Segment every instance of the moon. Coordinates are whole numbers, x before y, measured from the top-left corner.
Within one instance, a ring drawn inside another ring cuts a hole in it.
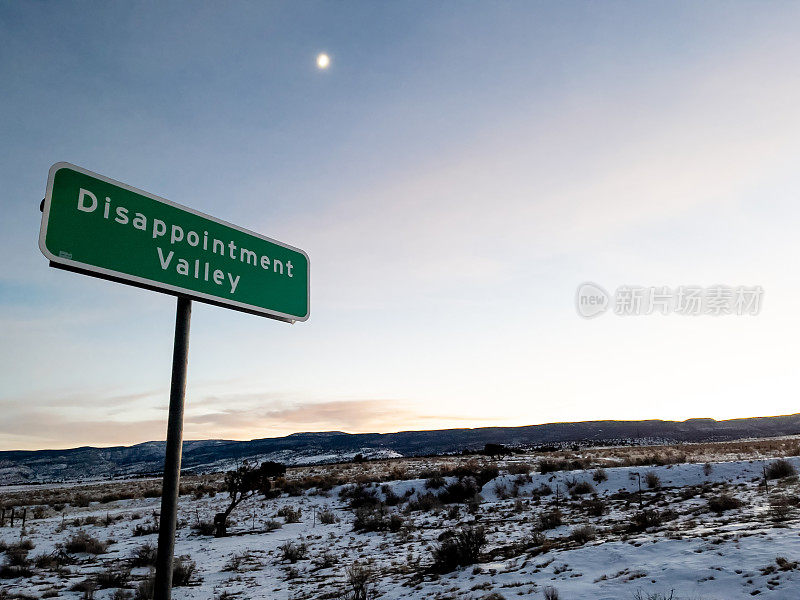
[[[325,53],[321,53],[317,55],[316,62],[318,69],[324,70],[328,68],[330,64],[330,57]]]

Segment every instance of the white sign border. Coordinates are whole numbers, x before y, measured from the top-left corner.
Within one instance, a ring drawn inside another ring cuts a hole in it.
[[[310,317],[310,260],[307,253],[300,249],[193,209],[67,162],[57,162],[51,166],[49,171],[39,238],[39,247],[44,256],[53,263],[89,274],[96,273],[101,276],[119,281],[174,295],[181,295],[204,302],[269,317],[288,322],[305,321]],[[100,267],[54,255],[47,248],[45,243],[55,174],[62,168],[67,168],[151,199],[171,206],[244,233],[297,252],[305,256],[307,263],[307,313],[301,317],[192,290]]]

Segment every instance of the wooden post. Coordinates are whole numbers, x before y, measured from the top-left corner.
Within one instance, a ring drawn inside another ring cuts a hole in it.
[[[638,489],[639,497],[640,511],[643,507],[642,493],[641,482],[641,474],[637,472],[636,474],[638,478]]]

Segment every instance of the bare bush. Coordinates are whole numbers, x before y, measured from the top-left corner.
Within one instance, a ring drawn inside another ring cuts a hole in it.
[[[367,487],[364,483],[347,486],[342,488],[340,492],[340,498],[348,501],[349,507],[354,509],[366,506],[373,506],[380,503],[376,489]]]
[[[244,564],[248,561],[252,559],[252,554],[248,551],[238,553],[234,553],[225,565],[222,570],[230,572],[239,572]]]
[[[481,551],[486,543],[485,531],[480,527],[468,527],[457,531],[449,530],[440,536],[441,543],[433,549],[433,570],[442,573],[449,572],[460,566],[467,566],[477,562]]]
[[[585,481],[580,481],[571,486],[571,494],[574,496],[590,494],[595,492],[595,488],[589,482]]]
[[[338,564],[339,560],[336,554],[330,551],[326,551],[319,556],[316,560],[315,563],[318,569],[323,569],[330,568]]]
[[[396,532],[400,530],[404,524],[403,518],[398,514],[389,512],[385,506],[381,505],[376,507],[362,507],[356,510],[354,525],[354,530],[367,532],[374,531],[389,531]]]
[[[286,523],[299,523],[302,515],[302,510],[299,508],[295,508],[291,506],[287,505],[278,510],[277,515],[284,518]]]
[[[581,508],[585,511],[588,516],[599,517],[605,514],[608,510],[606,501],[599,497],[595,497],[585,500],[581,504]]]
[[[420,511],[427,512],[440,510],[443,505],[442,501],[437,495],[430,493],[418,495],[417,500],[411,500],[406,504],[405,511],[407,512]]]
[[[291,563],[295,563],[306,558],[307,552],[307,547],[305,543],[298,544],[288,539],[285,543],[278,547],[281,559]]]
[[[540,531],[545,531],[559,526],[563,524],[563,516],[560,510],[556,509],[544,512],[539,515],[537,527]]]
[[[533,469],[531,464],[522,462],[524,463],[512,463],[508,465],[507,470],[510,475],[528,475]]]
[[[598,484],[607,481],[608,478],[606,472],[603,468],[598,468],[593,472],[592,477],[593,481]]]
[[[582,545],[597,538],[597,530],[592,525],[584,525],[574,528],[570,535],[570,539],[579,544]]]
[[[642,510],[634,514],[630,521],[628,528],[631,531],[636,532],[640,532],[650,528],[660,526],[664,520],[662,513],[656,510]]]
[[[355,563],[346,569],[346,576],[348,585],[350,589],[346,600],[370,600],[375,597],[374,593],[375,585],[375,574],[372,569],[359,563]]]
[[[130,570],[122,567],[118,565],[107,565],[102,571],[95,575],[94,581],[99,589],[120,588],[127,586],[130,576]]]
[[[157,550],[155,546],[151,544],[145,544],[133,550],[131,558],[132,564],[135,567],[154,566],[156,562]]]
[[[25,578],[32,576],[31,561],[28,557],[29,550],[34,547],[30,540],[25,540],[18,543],[9,545],[5,549],[6,559],[4,564],[0,567],[0,578],[6,579],[22,577]]]
[[[442,476],[437,474],[427,479],[424,486],[428,489],[437,489],[441,488],[446,484],[446,480]]]
[[[769,502],[770,506],[769,512],[772,520],[776,522],[780,522],[788,520],[792,515],[794,508],[790,499],[784,495],[778,495],[770,498]]]
[[[102,541],[82,530],[71,536],[66,542],[64,546],[65,550],[70,553],[85,553],[97,555],[105,553],[107,549],[107,543]]]
[[[439,494],[439,498],[444,504],[460,503],[464,503],[474,498],[480,492],[480,487],[477,481],[471,477],[464,477],[446,486],[443,491]]]
[[[788,461],[784,459],[778,459],[769,464],[766,468],[766,475],[767,479],[778,479],[797,476],[797,472],[794,466]]]
[[[210,521],[202,520],[197,520],[191,525],[191,529],[200,535],[205,536],[210,536],[215,534],[217,527],[214,522]]]
[[[270,519],[264,522],[264,528],[268,531],[274,531],[283,527],[283,523],[275,519]]]
[[[196,563],[187,556],[181,556],[174,559],[173,565],[172,586],[177,587],[186,586],[192,583],[196,569]]]
[[[559,600],[560,596],[558,590],[551,586],[546,586],[543,590],[544,600]]]
[[[334,512],[327,510],[325,510],[318,513],[320,523],[325,524],[334,524],[338,520]]]
[[[719,514],[726,511],[740,508],[743,503],[736,497],[728,493],[724,493],[708,499],[708,506],[711,511]]]
[[[645,482],[648,488],[652,489],[656,489],[660,488],[661,484],[660,477],[656,473],[652,471],[648,471],[645,475]]]

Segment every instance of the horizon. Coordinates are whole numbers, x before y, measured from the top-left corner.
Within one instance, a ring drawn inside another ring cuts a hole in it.
[[[768,415],[737,417],[726,419],[716,419],[709,417],[691,417],[680,420],[660,419],[656,418],[631,420],[610,418],[585,421],[549,422],[517,425],[480,425],[472,427],[460,427],[429,429],[405,429],[393,431],[361,431],[357,432],[336,430],[304,431],[297,431],[282,435],[248,438],[184,438],[182,443],[209,441],[234,442],[248,442],[271,439],[280,439],[296,435],[315,434],[368,435],[391,435],[405,433],[420,433],[440,431],[473,430],[498,428],[503,429],[526,428],[553,425],[612,422],[621,423],[656,422],[675,423],[684,423],[688,421],[713,421],[717,423],[740,420],[781,418],[800,415],[800,412],[778,415]],[[78,446],[0,449],[0,453],[7,452],[30,452],[72,450],[84,448],[105,449],[119,447],[132,447],[152,443],[164,443],[165,439],[152,439],[126,444],[95,445],[91,444]],[[788,436],[780,434],[773,436],[777,439],[783,439]],[[706,443],[708,442],[677,442],[679,444]],[[771,435],[766,438],[761,437],[757,439],[768,439]]]
[[[184,432],[186,439],[251,439],[314,431],[392,432],[610,420],[715,420],[795,413],[800,378],[793,360],[800,345],[800,283],[792,257],[800,255],[797,155],[800,150],[800,75],[797,71],[799,5],[704,4],[477,4],[468,11],[413,1],[404,3],[279,3],[195,6],[103,5],[84,12],[69,4],[5,3],[0,8],[3,139],[0,262],[0,450],[128,445],[165,437],[175,311],[174,297],[51,268],[37,246],[48,168],[61,160],[304,250],[310,256],[311,310],[309,321],[292,325],[194,302]],[[634,313],[639,292],[654,295],[666,287],[673,300],[702,287],[704,310],[713,308],[714,295],[758,291],[759,306],[747,313],[660,313],[653,298],[648,314]],[[606,299],[607,313],[584,319],[578,286]]]

